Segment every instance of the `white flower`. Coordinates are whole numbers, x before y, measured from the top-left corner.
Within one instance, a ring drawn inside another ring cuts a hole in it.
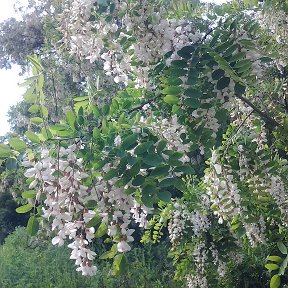
[[[130,251],[131,249],[130,245],[125,241],[123,240],[118,243],[117,244],[117,248],[118,252],[123,253]]]

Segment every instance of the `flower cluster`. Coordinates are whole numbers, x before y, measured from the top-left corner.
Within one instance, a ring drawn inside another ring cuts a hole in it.
[[[72,144],[66,150],[63,146],[59,150],[56,159],[51,156],[48,150],[43,149],[39,160],[30,163],[35,167],[27,169],[24,175],[29,178],[35,179],[30,184],[30,188],[38,189],[36,199],[39,199],[41,194],[45,194],[45,208],[43,208],[43,217],[49,220],[52,218],[52,230],[57,234],[52,240],[52,244],[62,246],[67,238],[74,240],[68,247],[72,249],[71,258],[75,260],[75,264],[78,266],[77,271],[81,271],[83,275],[94,275],[97,269],[91,264],[95,256],[95,252],[91,251],[88,246],[93,240],[95,231],[93,227],[89,228],[87,225],[96,213],[85,208],[85,199],[89,194],[89,188],[81,183],[88,176],[84,171],[82,163],[82,159],[78,159],[76,153],[80,145]]]
[[[205,175],[204,183],[207,185],[207,193],[210,197],[212,204],[211,208],[214,210],[214,214],[219,216],[219,223],[223,223],[223,220],[226,220],[233,215],[236,216],[240,213],[240,200],[239,190],[233,178],[232,170],[218,163],[218,159],[217,154],[213,150],[211,160],[211,168],[208,174]]]
[[[116,83],[120,82],[127,85],[129,80],[135,80],[137,87],[145,87],[149,86],[148,79],[148,73],[151,65],[157,62],[165,54],[170,51],[174,51],[171,60],[179,58],[176,52],[189,43],[194,43],[200,39],[201,33],[192,28],[193,24],[183,20],[168,19],[165,15],[165,10],[146,1],[142,1],[141,5],[129,3],[125,1],[119,1],[115,7],[114,15],[113,19],[108,21],[104,16],[108,16],[108,12],[98,17],[97,21],[91,21],[89,20],[92,15],[96,15],[95,6],[92,5],[94,1],[88,1],[85,4],[83,1],[75,0],[70,7],[68,6],[64,11],[62,15],[62,25],[59,29],[63,34],[64,38],[64,42],[70,49],[71,54],[81,58],[86,58],[93,62],[98,59],[104,60],[104,69],[107,75],[112,75]],[[122,15],[120,23],[117,14]],[[104,47],[110,50],[105,52]],[[133,9],[133,13],[129,12]],[[108,47],[105,43],[109,43]],[[137,63],[142,65],[135,65]]]
[[[138,227],[148,228],[147,216],[153,210],[137,202],[133,196],[125,193],[128,186],[122,187],[116,187],[117,177],[107,180],[103,178],[111,169],[111,164],[106,164],[102,169],[102,175],[94,177],[94,185],[89,187],[82,184],[89,175],[84,172],[83,161],[77,157],[77,151],[81,148],[81,144],[73,144],[67,148],[59,147],[58,154],[53,156],[45,149],[43,149],[39,160],[31,161],[25,161],[25,166],[34,165],[26,170],[25,176],[32,179],[29,188],[37,190],[36,200],[40,199],[41,194],[45,195],[43,215],[48,221],[52,220],[51,226],[53,233],[57,234],[52,240],[52,244],[62,246],[67,238],[73,241],[67,246],[72,249],[71,258],[75,260],[75,264],[78,266],[77,271],[81,271],[83,275],[95,275],[97,268],[92,263],[96,255],[89,247],[95,236],[95,231],[94,227],[90,227],[89,223],[97,214],[102,218],[102,225],[107,226],[107,233],[117,245],[117,252],[122,253],[132,250],[128,243],[134,240],[133,235],[134,229],[128,228],[132,220],[140,225]],[[96,201],[98,207],[93,211],[85,208],[88,201]]]

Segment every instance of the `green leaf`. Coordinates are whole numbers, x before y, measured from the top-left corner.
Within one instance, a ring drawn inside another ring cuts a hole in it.
[[[179,98],[175,95],[166,95],[163,99],[165,103],[172,105],[180,103],[179,102]]]
[[[39,105],[35,104],[31,106],[30,107],[28,110],[28,112],[33,113],[38,113],[39,111]]]
[[[187,61],[183,60],[173,60],[172,62],[171,60],[171,65],[175,67],[181,68],[185,68],[188,67]]]
[[[136,144],[138,138],[138,134],[135,133],[135,134],[130,135],[125,137],[123,140],[123,141],[121,145],[122,149],[126,150],[130,150],[128,149],[131,148]]]
[[[49,113],[47,107],[46,107],[43,105],[41,105],[40,108],[40,113],[41,117],[46,118],[44,119],[48,118]]]
[[[146,152],[153,144],[153,142],[152,141],[148,141],[143,143],[142,143],[137,146],[134,151],[134,152],[136,155],[140,155]]]
[[[245,92],[246,88],[245,86],[238,83],[235,83],[235,85],[234,90],[236,95],[243,95]]]
[[[5,163],[6,168],[11,171],[11,170],[15,170],[17,167],[17,161],[16,159],[11,157],[12,158],[8,158]]]
[[[169,191],[158,191],[157,195],[159,199],[165,202],[170,202],[171,200],[172,195],[171,194]]]
[[[179,95],[177,94],[181,93],[181,89],[182,88],[173,86],[169,86],[165,88],[162,91],[163,94],[175,95]]]
[[[102,219],[100,215],[97,214],[85,225],[89,228],[94,227],[101,223]]]
[[[19,213],[26,213],[30,211],[31,209],[32,211],[33,205],[31,204],[28,204],[21,206],[17,208],[16,207],[16,212]]]
[[[157,146],[157,153],[161,153],[165,148],[167,144],[167,141],[165,140],[160,140]]]
[[[12,151],[11,150],[9,146],[5,144],[0,144],[0,158],[6,158],[10,156]]]
[[[241,80],[235,72],[230,65],[223,57],[218,54],[214,52],[210,52],[210,55],[214,57],[215,60],[218,64],[221,69],[224,70],[226,75],[230,76],[233,80],[237,82],[241,82]]]
[[[201,102],[198,99],[188,98],[184,100],[184,104],[189,107],[195,109],[199,108],[201,106]]]
[[[216,69],[218,70],[213,71],[212,75],[212,79],[214,80],[218,80],[224,76],[225,74],[224,70],[220,69]]]
[[[282,258],[278,256],[271,256],[267,257],[267,260],[275,262],[281,262],[282,260]]]
[[[157,167],[151,172],[151,176],[157,177],[160,176],[167,176],[169,174],[170,166],[166,165],[161,166]]]
[[[280,277],[280,275],[278,274],[275,275],[274,274],[270,281],[270,288],[276,288],[280,287],[281,282]]]
[[[142,185],[145,181],[145,177],[141,175],[138,175],[133,179],[132,184],[134,186],[138,186]]]
[[[192,56],[192,54],[195,50],[194,46],[193,46],[189,45],[191,46],[186,46],[179,50],[177,53],[179,56],[185,59],[190,59]]]
[[[285,255],[287,254],[287,249],[285,245],[281,242],[277,242],[277,246],[281,253]]]
[[[230,78],[228,77],[224,77],[219,80],[218,81],[216,86],[218,90],[221,90],[229,86],[230,82]]]
[[[109,251],[104,252],[102,255],[100,255],[99,259],[103,260],[108,259],[113,259],[117,253],[117,244],[114,244]]]
[[[118,176],[118,169],[112,169],[106,173],[103,177],[104,180],[107,181],[113,178],[114,177]]]
[[[159,187],[164,188],[172,186],[177,182],[177,178],[167,178],[163,180],[159,183]]]
[[[146,164],[150,166],[155,167],[162,163],[163,161],[162,157],[157,154],[148,154],[144,156],[143,161]]]
[[[26,228],[29,235],[31,236],[35,236],[37,233],[39,229],[39,222],[37,218],[34,215],[30,217],[28,221],[27,226]]]
[[[201,98],[203,96],[202,92],[197,89],[193,88],[189,88],[185,90],[184,95],[189,96],[187,97],[197,98]]]
[[[278,270],[279,268],[280,267],[276,264],[275,264],[269,263],[271,264],[266,264],[265,267],[266,269],[271,270]]]
[[[113,265],[112,263],[111,273],[113,276],[117,276],[124,272],[127,268],[127,266],[128,264],[125,256],[124,253],[123,253],[116,255],[114,258]]]
[[[39,134],[39,139],[42,141],[44,141],[52,138],[53,136],[49,128],[43,127],[41,130],[41,134]]]
[[[66,114],[66,116],[67,122],[72,129],[75,130],[75,124],[76,118],[75,114],[71,111],[68,111]]]
[[[33,190],[27,190],[29,191],[24,191],[21,195],[23,198],[28,199],[35,198],[36,196],[36,192]]]
[[[89,100],[89,96],[79,96],[81,97],[77,97],[73,98],[73,101],[77,102],[81,102],[87,100]]]
[[[34,118],[30,118],[30,121],[35,124],[38,125],[43,123],[43,119],[39,117],[32,117]]]
[[[15,138],[10,138],[8,141],[11,147],[16,150],[18,151],[25,150],[27,147],[26,143],[22,140],[19,139],[19,138],[13,137]]]
[[[40,143],[40,139],[39,138],[34,132],[30,131],[26,131],[25,134],[26,137],[33,143]]]
[[[182,172],[186,174],[194,174],[195,172],[195,170],[189,165],[182,165],[184,166],[179,166],[174,169],[174,172]]]
[[[109,105],[105,104],[102,108],[102,114],[104,115],[108,115],[109,113],[110,108]]]
[[[107,224],[105,223],[101,223],[97,230],[95,234],[95,238],[100,238],[106,234],[107,234],[108,228]]]

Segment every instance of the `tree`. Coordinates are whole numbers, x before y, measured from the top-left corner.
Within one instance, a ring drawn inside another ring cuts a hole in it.
[[[113,77],[118,89],[108,103],[97,103],[100,92],[88,85],[86,95],[73,98],[72,104],[58,124],[50,125],[44,90],[45,67],[38,57],[30,57],[33,76],[26,81],[28,88],[25,98],[32,116],[30,120],[35,129],[26,131],[21,137],[8,139],[8,144],[0,144],[0,155],[8,168],[21,164],[28,168],[24,174],[29,191],[22,196],[33,200],[17,210],[22,213],[31,212],[27,228],[35,236],[40,222],[51,225],[54,236],[51,243],[61,246],[70,238],[71,257],[83,275],[94,275],[98,270],[93,264],[96,254],[89,246],[95,238],[101,238],[110,247],[100,258],[113,260],[113,273],[117,276],[125,267],[126,255],[133,246],[135,231],[143,233],[142,242],[157,242],[168,233],[176,266],[176,279],[186,279],[187,287],[232,287],[233,279],[242,279],[238,268],[247,263],[252,272],[253,259],[259,257],[258,267],[270,253],[277,253],[276,246],[286,255],[287,227],[287,109],[285,94],[285,75],[277,70],[277,60],[281,55],[278,44],[260,24],[252,12],[266,7],[256,1],[234,2],[208,10],[204,21],[196,15],[191,16],[190,11],[204,11],[200,4],[194,0],[195,9],[187,2],[173,3],[165,1],[88,1],[84,3],[75,0],[62,11],[59,28],[63,35],[62,43],[78,62],[102,63],[106,76]],[[271,287],[279,287],[284,278],[287,260],[279,256],[270,256],[265,267],[272,272]],[[257,270],[251,279],[245,279],[245,285],[266,285],[267,280],[256,273],[266,273]],[[243,282],[238,282],[238,287],[243,287]]]

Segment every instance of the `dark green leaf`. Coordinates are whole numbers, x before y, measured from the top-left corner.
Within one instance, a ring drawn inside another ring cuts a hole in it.
[[[182,60],[173,60],[172,62],[171,60],[171,65],[179,68],[184,68],[188,67],[188,65],[186,61]]]
[[[157,195],[159,199],[165,202],[170,202],[171,200],[172,195],[171,194],[169,191],[158,191]]]
[[[126,150],[130,150],[128,149],[131,148],[136,144],[138,138],[138,134],[135,133],[135,134],[130,135],[125,137],[123,140],[123,141],[121,145],[122,149]]]
[[[201,103],[198,99],[188,98],[184,100],[184,104],[189,107],[195,109],[199,108],[201,104]]]
[[[179,166],[174,169],[174,172],[182,172],[186,174],[194,174],[195,172],[195,170],[189,165],[182,165],[184,166]]]
[[[141,175],[138,175],[133,179],[132,184],[134,186],[139,186],[143,184],[145,180],[145,177]]]
[[[159,187],[164,188],[172,186],[177,182],[177,178],[167,178],[163,180],[159,183]]]
[[[166,165],[165,166],[161,166],[157,167],[151,172],[151,176],[157,177],[160,176],[167,176],[169,172],[170,168],[170,166]]]
[[[218,69],[214,71],[213,71],[212,75],[212,79],[214,80],[218,80],[224,76],[225,74],[225,73],[222,69]]]
[[[225,77],[221,78],[219,81],[218,79],[217,85],[218,86],[216,86],[218,90],[221,90],[229,86],[230,82],[230,78],[228,77]]]
[[[137,146],[134,151],[134,152],[136,155],[140,155],[146,152],[153,144],[153,142],[152,141],[148,141],[143,143],[142,143]]]
[[[17,161],[16,159],[11,157],[12,158],[8,158],[5,163],[7,169],[10,170],[15,170],[17,167]]]
[[[148,165],[151,166],[155,167],[162,163],[163,161],[162,157],[157,154],[147,154],[149,155],[145,155],[143,159],[143,162]]]
[[[185,90],[184,95],[189,96],[187,97],[197,98],[201,98],[202,96],[202,92],[197,89],[193,88],[189,88]]]

